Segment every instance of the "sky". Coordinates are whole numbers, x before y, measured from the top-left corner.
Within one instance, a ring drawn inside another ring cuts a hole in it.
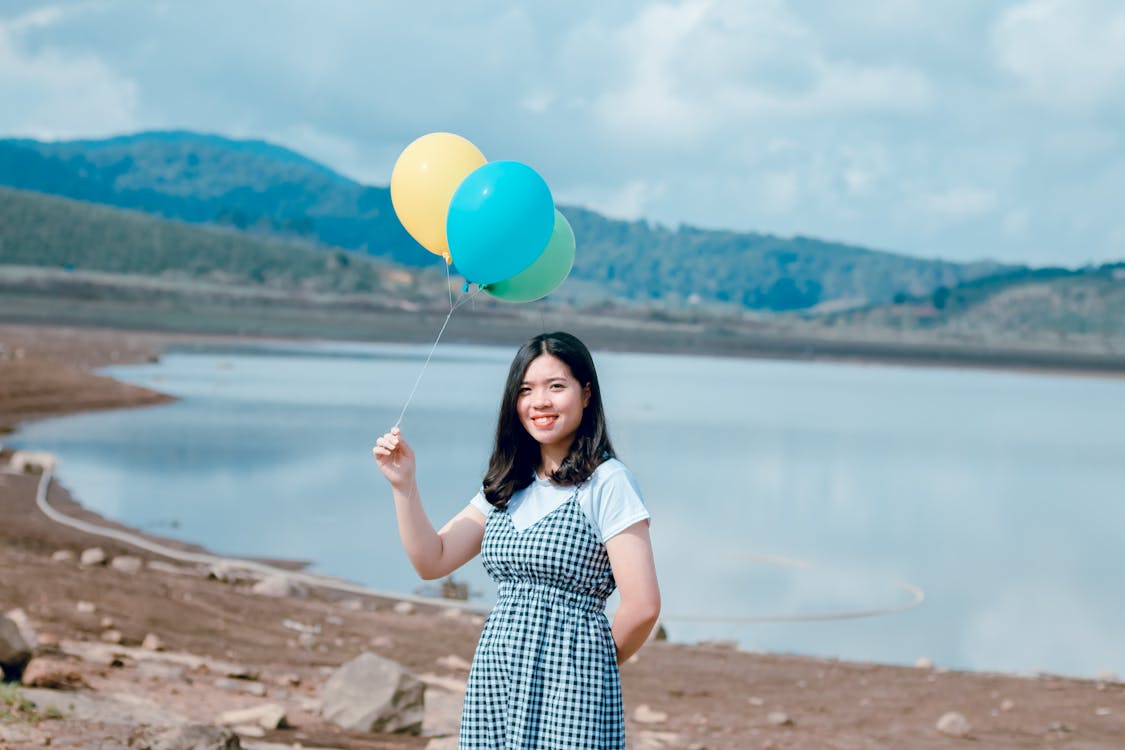
[[[924,257],[1072,266],[1125,259],[1125,4],[1115,0],[857,0],[696,0],[593,2],[310,0],[95,0],[52,3],[0,0],[0,135],[52,139],[91,138],[156,129],[184,129],[271,141],[294,149],[364,183],[386,186],[397,155],[415,138],[432,131],[454,131],[476,144],[490,160],[513,159],[530,164],[545,177],[558,203],[583,206],[615,218],[826,239]]]

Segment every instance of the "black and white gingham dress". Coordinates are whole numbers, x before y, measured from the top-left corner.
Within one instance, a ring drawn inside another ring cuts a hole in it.
[[[625,747],[624,716],[616,654],[604,603],[616,586],[605,549],[581,508],[577,490],[566,502],[528,528],[517,532],[507,511],[495,509],[488,513],[481,555],[490,577],[499,584],[498,601],[485,624],[469,675],[459,738],[460,750],[544,750],[617,749]]]

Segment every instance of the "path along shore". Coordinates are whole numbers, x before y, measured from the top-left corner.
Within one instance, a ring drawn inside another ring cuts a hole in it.
[[[442,605],[403,607],[391,600],[306,587],[287,596],[258,595],[239,576],[208,576],[204,570],[60,525],[46,518],[34,504],[39,475],[0,472],[0,613],[22,609],[39,642],[35,657],[55,669],[71,672],[81,688],[67,696],[135,696],[133,717],[64,709],[61,719],[12,709],[13,688],[0,687],[0,747],[140,747],[156,709],[200,723],[215,723],[223,710],[271,702],[285,707],[290,727],[242,734],[243,747],[431,748],[456,747],[449,735],[481,619]],[[1067,748],[1096,750],[1125,747],[1125,687],[1112,674],[1096,680],[947,671],[937,666],[902,667],[743,651],[723,643],[687,645],[653,641],[622,672],[631,747],[636,748]],[[91,367],[149,360],[170,344],[201,338],[102,330],[0,326],[0,424],[13,430],[21,420],[94,408],[156,405],[168,397],[91,374]],[[435,710],[428,737],[344,731],[321,719],[316,708],[321,689],[335,668],[366,650],[394,660],[428,680]],[[83,509],[56,481],[47,495],[51,506],[70,515],[124,529]],[[80,565],[77,557],[91,547],[102,547],[108,560],[123,556],[141,559],[139,568],[131,571],[104,564]],[[216,672],[215,663],[244,665],[253,679],[230,679]],[[138,658],[149,635],[162,645],[149,659]],[[121,651],[116,659],[92,649],[93,644]],[[960,713],[963,726],[945,716]]]

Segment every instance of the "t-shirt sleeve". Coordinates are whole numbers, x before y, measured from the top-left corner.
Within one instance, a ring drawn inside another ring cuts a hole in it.
[[[650,514],[644,504],[639,487],[632,473],[624,465],[610,469],[603,481],[599,482],[592,500],[591,514],[598,528],[603,543],[607,541],[636,523],[650,518]]]
[[[485,497],[482,488],[474,496],[470,501],[469,504],[478,510],[487,517],[493,506],[490,505]]]

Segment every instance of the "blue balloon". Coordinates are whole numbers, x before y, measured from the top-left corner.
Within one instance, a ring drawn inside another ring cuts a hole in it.
[[[453,263],[466,279],[480,285],[490,284],[513,277],[531,266],[545,249],[554,231],[555,211],[553,198],[544,179],[529,166],[516,161],[497,161],[484,164],[467,175],[454,193],[448,209],[446,232]]]

